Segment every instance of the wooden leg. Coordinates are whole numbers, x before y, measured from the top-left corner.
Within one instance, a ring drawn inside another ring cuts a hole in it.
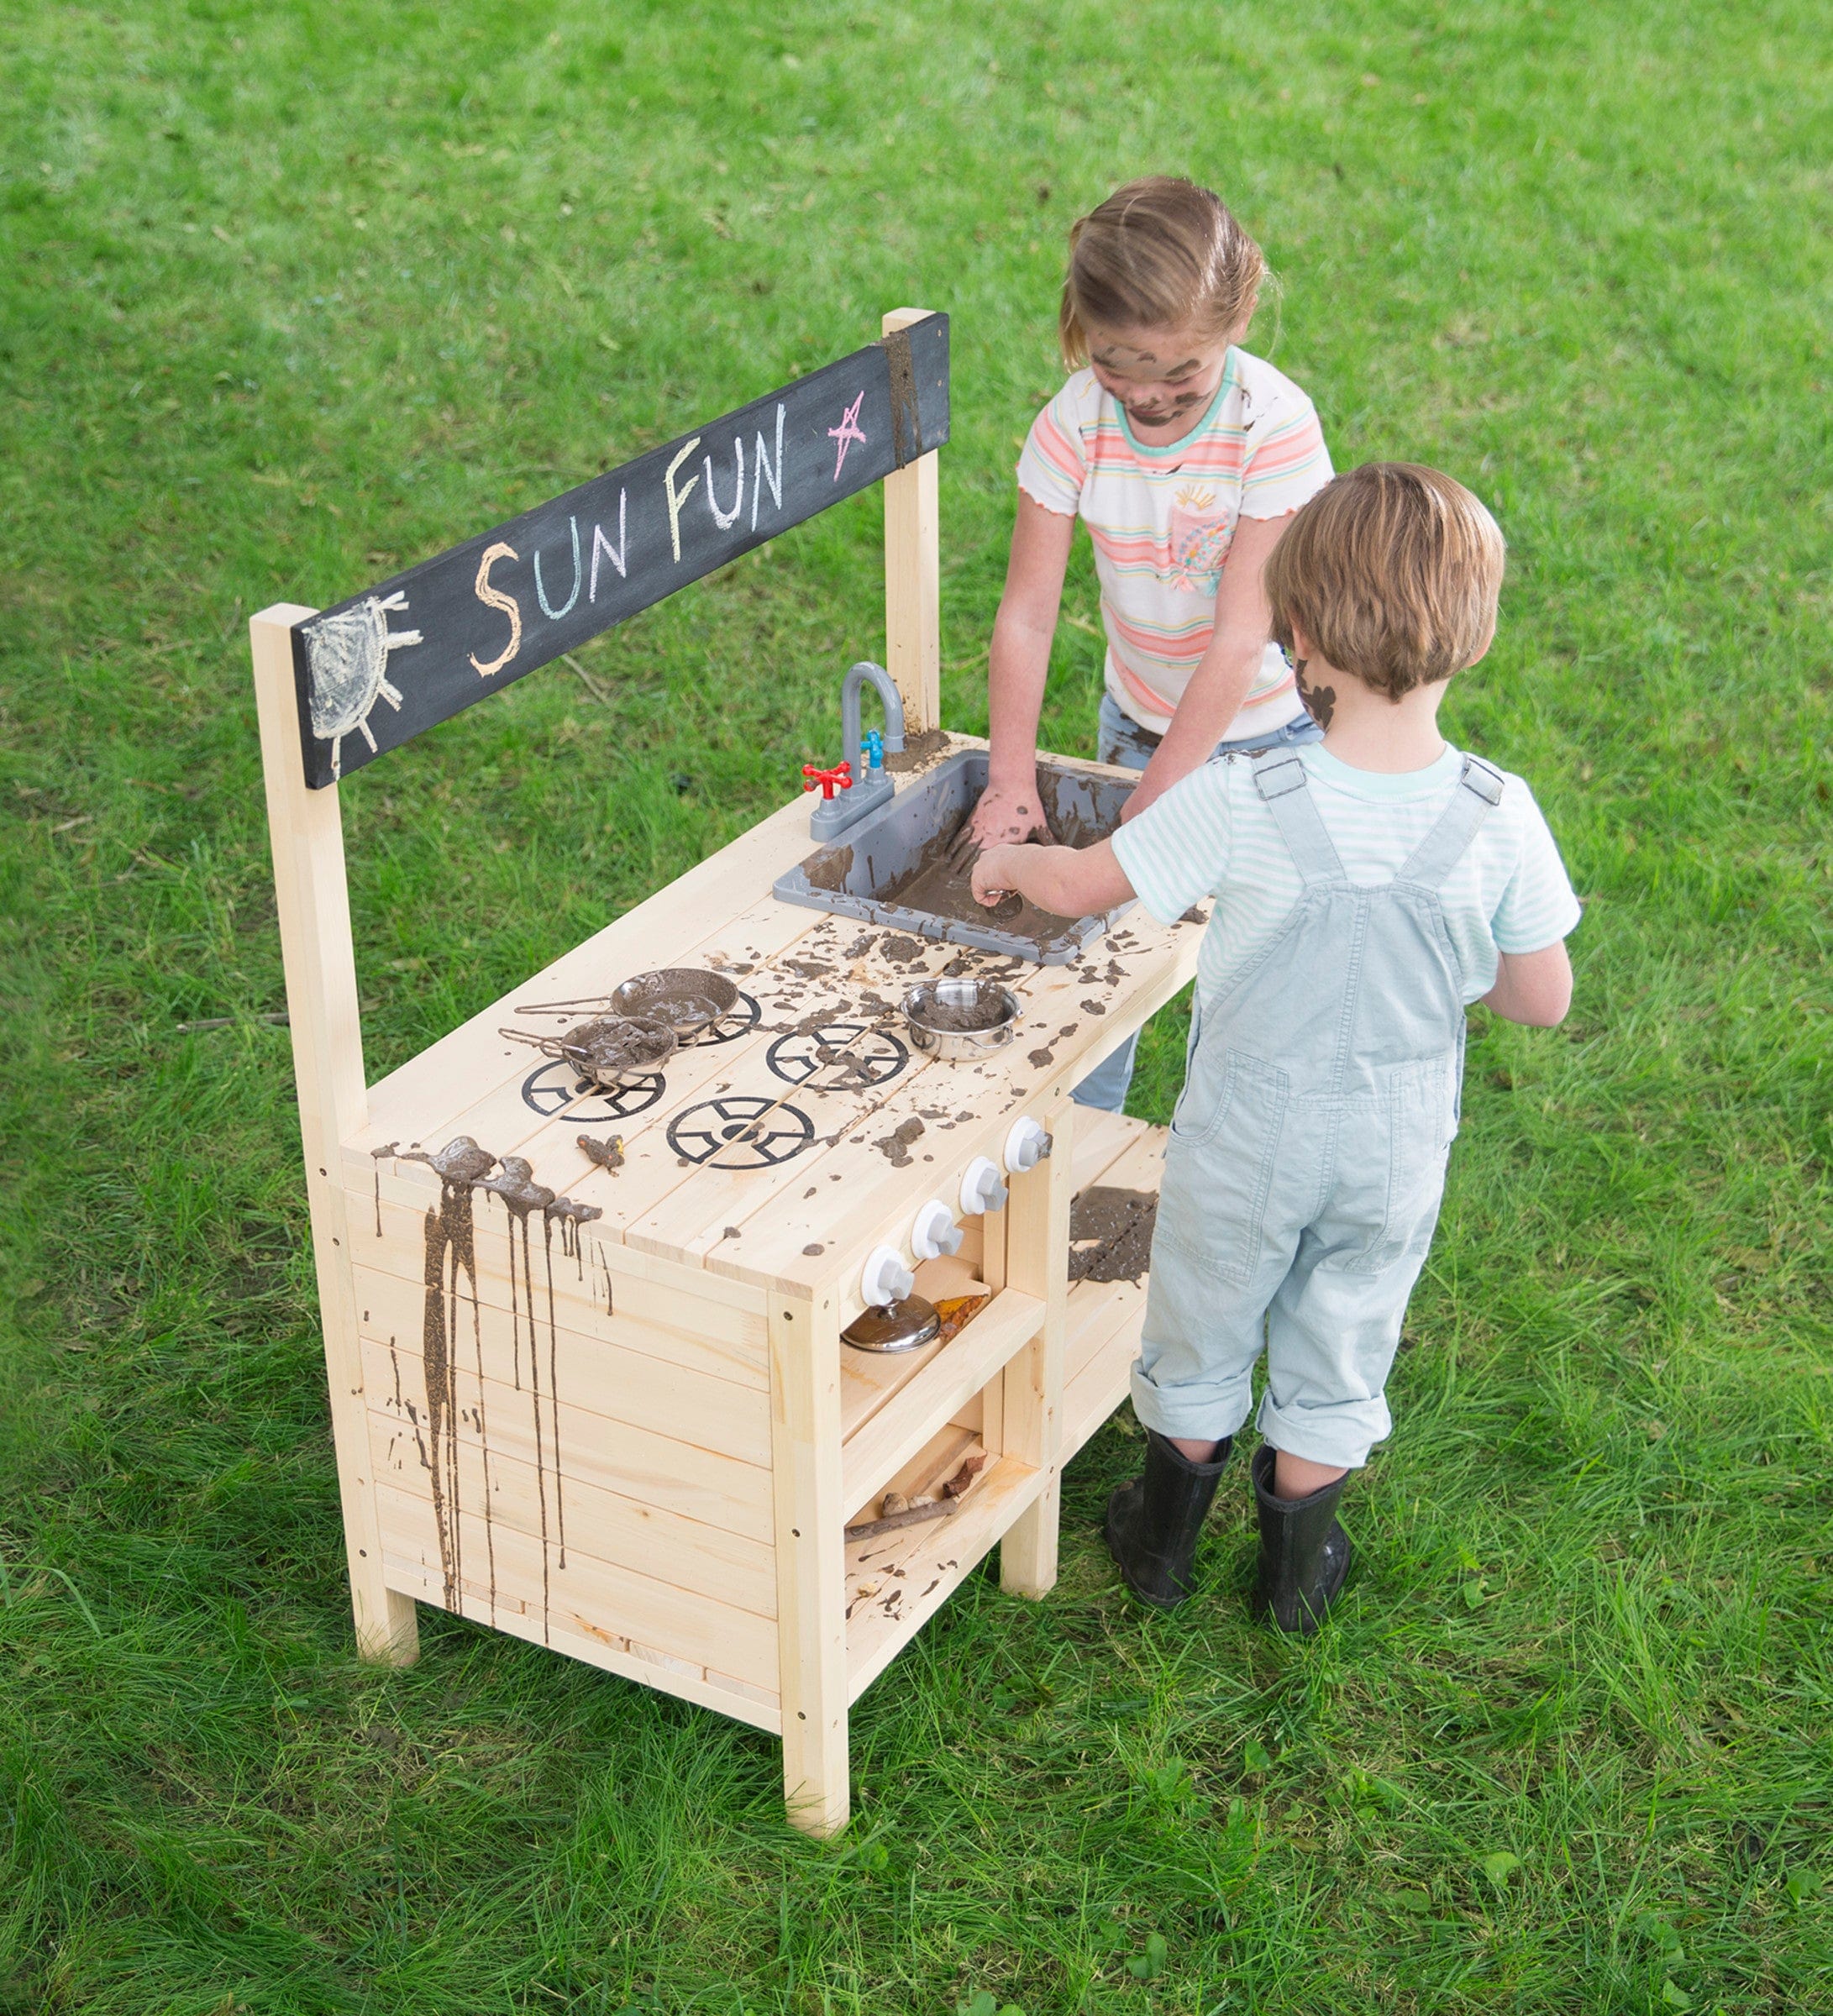
[[[1060,1499],[1059,1475],[1074,1105],[1068,1101],[1051,1121],[1054,1145],[1050,1158],[1013,1181],[1006,1215],[1006,1284],[1044,1301],[1047,1316],[1040,1336],[1007,1368],[1004,1381],[1003,1439],[1006,1452],[1047,1471],[1046,1483],[1037,1501],[1010,1529],[1001,1544],[1001,1585],[1008,1593],[1037,1598],[1048,1593],[1057,1578]]]
[[[413,1664],[418,1656],[417,1608],[413,1599],[386,1588],[381,1590],[379,1608],[373,1592],[357,1584],[353,1578],[353,1598],[359,1655],[365,1659],[400,1667]]]
[[[844,1829],[849,1817],[848,1706],[838,1323],[832,1305],[783,1298],[773,1304],[769,1321],[783,1762],[785,1798],[791,1824],[816,1836],[828,1837]]]
[[[305,787],[290,625],[313,612],[295,605],[278,605],[251,618],[250,637],[276,890],[329,1399],[358,1646],[362,1656],[405,1666],[418,1656],[415,1603],[386,1588],[344,1198],[335,1163],[342,1143],[360,1131],[366,1121],[366,1091],[338,791],[334,785],[314,793]]]

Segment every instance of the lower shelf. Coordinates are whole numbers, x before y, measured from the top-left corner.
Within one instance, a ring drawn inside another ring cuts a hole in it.
[[[849,1698],[856,1699],[943,1604],[948,1596],[1037,1498],[1047,1475],[1010,1457],[1001,1457],[983,1473],[953,1516],[847,1544],[845,1551]],[[980,1448],[978,1436],[966,1436],[939,1472],[945,1476]]]

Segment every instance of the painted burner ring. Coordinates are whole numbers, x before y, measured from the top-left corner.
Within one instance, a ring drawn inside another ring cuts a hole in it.
[[[668,1143],[678,1156],[695,1165],[744,1172],[781,1165],[810,1145],[815,1135],[812,1120],[797,1109],[759,1095],[728,1095],[689,1107],[668,1124]]]
[[[660,1072],[638,1077],[612,1090],[597,1085],[563,1059],[540,1067],[524,1080],[520,1089],[523,1104],[545,1118],[566,1110],[570,1117],[585,1122],[629,1120],[651,1109],[664,1096],[666,1080]]]
[[[887,1083],[907,1068],[909,1048],[894,1035],[864,1022],[838,1021],[806,1032],[793,1032],[777,1039],[766,1052],[765,1063],[774,1075],[792,1084],[801,1084],[828,1070],[836,1074],[832,1081],[817,1089],[864,1089]]]

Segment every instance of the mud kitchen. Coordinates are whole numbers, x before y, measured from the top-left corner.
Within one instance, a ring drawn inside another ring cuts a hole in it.
[[[977,910],[946,852],[985,774],[985,745],[938,725],[937,454],[949,426],[947,318],[900,309],[875,344],[327,612],[278,604],[252,620],[254,666],[347,1552],[360,1649],[402,1664],[416,1655],[416,1604],[430,1603],[779,1735],[786,1800],[798,1825],[827,1835],[848,1817],[848,1710],[995,1544],[1006,1589],[1041,1598],[1055,1580],[1060,1469],[1122,1399],[1142,1315],[1160,1131],[1070,1105],[1069,1089],[1193,976],[1201,919],[1161,928],[1137,911],[1078,920]],[[841,748],[800,796],[376,1084],[365,1081],[336,780],[630,613],[870,483],[885,484],[887,669],[860,662],[843,679]],[[1112,829],[1130,774],[1047,757],[1039,778],[1058,837],[1078,844]]]

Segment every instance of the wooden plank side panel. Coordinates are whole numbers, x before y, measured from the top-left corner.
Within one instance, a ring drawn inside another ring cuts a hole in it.
[[[557,1456],[563,1479],[576,1476],[638,1504],[767,1545],[773,1536],[772,1491],[769,1470],[663,1433],[587,1411],[564,1399],[540,1408],[538,1440],[533,1393],[487,1378],[480,1386],[467,1340],[458,1353],[444,1418],[456,1423],[456,1440],[477,1433],[478,1414],[491,1448],[551,1471]],[[432,1440],[421,1356],[404,1341],[365,1339],[362,1347],[370,1403],[409,1437],[418,1432]]]
[[[382,1483],[431,1501],[440,1517],[455,1488],[460,1506],[486,1519],[492,1533],[507,1527],[570,1557],[575,1552],[645,1576],[659,1575],[713,1602],[774,1618],[776,1598],[773,1546],[605,1488],[577,1472],[562,1475],[532,1459],[537,1453],[526,1418],[515,1422],[516,1434],[504,1435],[502,1417],[516,1396],[494,1394],[487,1453],[469,1412],[449,1446],[433,1447],[423,1414],[416,1419],[389,1402],[370,1410],[371,1438],[376,1475]],[[442,1473],[435,1478],[436,1453]]]
[[[769,1387],[762,1290],[601,1242],[590,1224],[582,1227],[577,1254],[554,1252],[554,1313],[560,1327],[698,1375],[722,1379],[764,1394]],[[383,1174],[380,1205],[373,1194],[349,1194],[347,1214],[360,1291],[397,1313],[392,1328],[418,1330],[419,1320],[403,1298],[424,1292],[426,1210],[439,1202],[436,1180],[429,1189],[397,1175]],[[480,1194],[473,1215],[479,1301],[504,1312],[512,1307],[509,1217],[495,1201]],[[546,1307],[545,1249],[538,1232],[534,1244],[543,1313]],[[513,1304],[523,1299],[519,1236]]]
[[[505,1525],[488,1532],[481,1513],[459,1513],[462,1568],[458,1601],[448,1606],[500,1627],[518,1614],[605,1634],[610,1638],[636,1641],[704,1671],[709,1665],[763,1689],[777,1688],[777,1628],[772,1621],[651,1576],[612,1566],[570,1549],[563,1562],[555,1551],[544,1564],[539,1541]],[[384,1484],[378,1492],[384,1550],[391,1571],[420,1578],[435,1592],[445,1587],[447,1563],[431,1499]],[[494,1605],[487,1568],[495,1557]],[[444,1603],[443,1594],[429,1592],[427,1599]]]
[[[780,1733],[780,1715],[775,1693],[713,1668],[680,1660],[564,1612],[554,1623],[530,1613],[499,1609],[493,1619],[486,1603],[473,1593],[465,1592],[457,1612],[472,1621],[517,1636],[655,1691],[670,1693],[773,1735]],[[385,1563],[391,1586],[406,1600],[417,1599],[442,1606],[442,1589],[438,1578],[391,1557]]]
[[[772,1459],[768,1395],[754,1389],[633,1351],[607,1337],[579,1333],[549,1321],[544,1299],[538,1294],[534,1314],[470,1299],[467,1278],[449,1302],[460,1378],[481,1377],[508,1389],[556,1397],[572,1407],[764,1468]],[[424,1287],[400,1278],[365,1270],[360,1322],[364,1336],[418,1357],[423,1348]]]

